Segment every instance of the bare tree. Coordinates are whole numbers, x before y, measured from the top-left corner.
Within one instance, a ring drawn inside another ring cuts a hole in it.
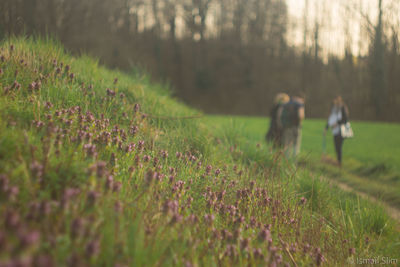
[[[375,33],[371,49],[370,70],[371,80],[371,89],[372,97],[376,111],[377,118],[382,118],[384,114],[384,108],[386,96],[385,64],[384,58],[385,46],[383,40],[383,9],[382,4],[383,0],[378,0],[378,20],[376,25],[374,29]]]

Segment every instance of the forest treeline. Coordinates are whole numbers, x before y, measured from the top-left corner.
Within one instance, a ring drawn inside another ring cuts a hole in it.
[[[305,94],[307,105],[306,112],[308,117],[323,117],[329,113],[330,101],[340,93],[349,106],[351,119],[400,121],[400,71],[399,26],[385,21],[385,10],[381,0],[376,1],[378,15],[376,21],[365,18],[368,35],[364,41],[369,43],[369,51],[364,55],[355,55],[350,46],[344,48],[344,56],[322,55],[321,50],[318,21],[312,29],[304,28],[304,37],[312,40],[311,44],[302,46],[292,46],[287,33],[291,26],[286,1],[281,0],[1,0],[0,5],[0,37],[16,34],[32,35],[36,34],[56,36],[73,53],[85,52],[100,58],[102,63],[129,71],[147,70],[155,80],[170,82],[177,96],[187,103],[210,113],[257,115],[268,115],[275,93]]]

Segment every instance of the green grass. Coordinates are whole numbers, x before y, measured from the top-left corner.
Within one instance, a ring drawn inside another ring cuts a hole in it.
[[[285,263],[302,266],[318,265],[322,259],[324,264],[342,266],[355,257],[398,256],[400,238],[395,224],[380,206],[362,200],[327,183],[313,172],[298,168],[264,145],[256,146],[263,141],[263,132],[251,132],[240,123],[225,123],[224,119],[214,120],[220,127],[214,126],[212,119],[175,119],[195,115],[200,113],[176,101],[163,86],[151,83],[145,75],[130,75],[106,69],[89,57],[74,58],[64,52],[63,47],[51,40],[12,38],[2,42],[0,49],[0,89],[0,218],[0,265],[25,262],[40,266],[50,262],[57,266],[233,266],[263,266],[275,263]],[[355,255],[349,252],[354,247]]]
[[[366,165],[386,165],[383,168],[396,170],[400,172],[400,146],[396,145],[400,143],[400,124],[394,124],[371,122],[357,122],[352,122],[352,126],[355,133],[355,138],[346,140],[344,146],[344,156],[352,165],[354,163]],[[236,125],[245,136],[255,142],[263,143],[269,126],[269,119],[256,117],[241,117],[237,116],[233,117],[215,115],[217,116],[207,116],[205,120],[209,124],[219,127],[226,127],[232,124]],[[302,152],[306,154],[310,154],[316,157],[320,156],[322,152],[323,132],[326,123],[324,120],[306,119],[303,125],[303,133]],[[335,156],[334,151],[333,140],[328,132],[327,139],[327,153],[333,157]]]
[[[355,133],[355,138],[346,140],[343,149],[343,169],[339,170],[337,167],[322,163],[320,158],[323,152],[323,141],[324,143],[323,130],[326,123],[322,120],[308,119],[303,123],[302,146],[301,160],[314,170],[324,173],[331,177],[348,184],[360,191],[367,193],[392,205],[400,208],[400,146],[396,145],[400,143],[400,124],[393,124],[370,122],[352,122],[352,126]],[[203,120],[214,128],[224,128],[233,126],[239,129],[240,134],[246,137],[247,140],[253,144],[260,143],[265,143],[265,135],[268,129],[269,123],[268,118],[244,117],[212,116],[208,116]],[[332,135],[329,132],[326,137],[326,153],[333,159],[335,159],[335,155]]]

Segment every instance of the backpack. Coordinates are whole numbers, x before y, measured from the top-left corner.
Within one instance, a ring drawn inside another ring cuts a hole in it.
[[[303,108],[303,104],[300,103],[292,100],[287,103],[283,105],[282,110],[281,117],[281,121],[283,128],[297,127],[300,126],[300,118],[299,111],[302,106]]]

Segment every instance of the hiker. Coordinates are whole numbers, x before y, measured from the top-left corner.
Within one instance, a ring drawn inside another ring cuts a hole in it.
[[[282,129],[283,135],[283,145],[287,158],[296,157],[300,151],[301,141],[301,132],[302,122],[305,116],[304,98],[296,96],[290,98],[290,101],[286,103],[282,106],[278,112],[278,117],[280,118],[278,121],[278,126]]]
[[[341,166],[342,162],[342,149],[344,138],[341,132],[341,126],[346,124],[348,121],[348,109],[343,100],[341,96],[337,96],[333,101],[332,109],[327,122],[326,126],[324,130],[324,135],[326,135],[327,130],[331,127],[332,131],[334,142],[338,165]]]
[[[287,94],[283,93],[278,93],[280,94],[277,94],[274,100],[274,105],[271,110],[270,113],[270,124],[269,129],[266,136],[266,139],[268,143],[272,143],[274,148],[281,148],[282,146],[282,130],[278,127],[278,123],[277,122],[279,118],[278,117],[278,111],[282,105],[283,105],[289,101],[289,97]]]

